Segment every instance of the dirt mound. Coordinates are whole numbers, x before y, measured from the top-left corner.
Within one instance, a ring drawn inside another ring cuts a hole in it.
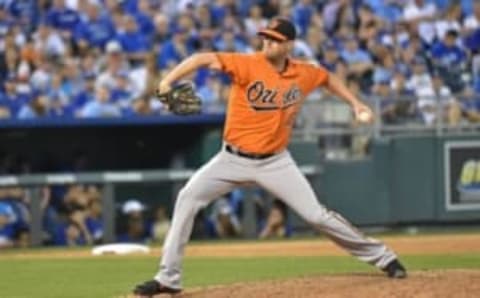
[[[450,298],[479,297],[480,289],[480,270],[437,270],[435,271],[423,271],[411,273],[408,279],[400,280],[391,280],[379,274],[326,275],[274,281],[234,284],[229,286],[225,286],[191,289],[176,297],[207,298],[268,298],[272,297],[279,298],[308,298],[327,297],[332,298],[349,297],[364,298],[391,297],[407,297],[436,298],[441,297]]]

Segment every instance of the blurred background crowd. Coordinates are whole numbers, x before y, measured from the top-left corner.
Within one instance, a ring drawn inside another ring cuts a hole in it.
[[[439,116],[432,112],[439,104],[445,107],[445,119],[450,123],[480,120],[480,102],[475,98],[480,91],[480,60],[478,54],[480,46],[480,3],[473,0],[298,0],[87,0],[0,0],[0,118],[26,119],[40,117],[116,117],[136,115],[156,115],[164,113],[160,103],[151,99],[160,77],[180,61],[196,52],[209,51],[254,52],[262,43],[256,33],[272,16],[284,16],[294,21],[300,37],[295,43],[294,56],[322,65],[348,82],[352,89],[370,99],[374,95],[389,99],[401,97],[416,99],[415,103],[396,103],[386,100],[381,103],[382,120],[395,123],[408,119],[430,124]],[[228,90],[228,77],[202,69],[193,78],[204,101],[205,113],[221,112],[223,108],[222,100]],[[315,99],[323,98],[320,91],[312,95]]]
[[[101,244],[104,236],[102,216],[102,193],[101,188],[95,185],[85,185],[76,184],[68,186],[43,187],[39,190],[15,188],[0,188],[0,248],[18,247],[23,248],[30,246],[30,235],[31,217],[29,209],[32,198],[32,191],[39,191],[37,199],[41,199],[42,233],[42,245],[53,246],[77,246]],[[121,243],[162,244],[170,225],[170,218],[168,209],[156,200],[151,204],[145,203],[145,199],[132,198],[118,203],[114,211],[116,224],[115,235],[115,241]],[[240,238],[244,236],[243,225],[243,200],[247,197],[244,189],[239,188],[220,198],[215,203],[200,212],[196,219],[192,239],[209,239]],[[273,198],[261,189],[255,189],[251,198],[255,209],[255,223],[256,237],[261,238],[289,237],[292,232],[292,228],[285,204]]]
[[[256,32],[267,24],[270,17],[281,16],[294,20],[299,36],[295,43],[293,56],[324,67],[344,80],[352,90],[375,107],[382,121],[387,124],[434,123],[467,124],[480,121],[480,1],[462,0],[196,0],[0,0],[0,119],[76,118],[158,116],[168,113],[154,97],[154,90],[160,78],[183,59],[197,52],[216,51],[255,52],[262,43]],[[103,235],[102,210],[102,190],[96,185],[73,185],[66,187],[46,187],[40,190],[43,219],[43,243],[49,245],[80,245],[100,243]],[[162,241],[169,226],[169,209],[160,205],[147,205],[140,200],[133,199],[121,203],[116,210],[118,219],[117,240],[124,242]],[[16,188],[0,188],[0,247],[28,246],[30,217],[29,210],[32,190]],[[193,237],[232,237],[242,235],[242,191],[234,191],[199,215]],[[285,205],[259,192],[256,200],[258,237],[289,236],[292,232]],[[229,85],[229,77],[203,69],[191,77],[204,101],[204,114],[223,112]],[[0,174],[29,172],[27,163],[0,152]],[[319,90],[310,95],[310,102],[317,102],[330,96]]]

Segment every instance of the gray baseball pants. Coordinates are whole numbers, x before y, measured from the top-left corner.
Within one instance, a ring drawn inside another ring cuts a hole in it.
[[[160,264],[160,269],[154,278],[162,284],[169,287],[177,289],[181,288],[181,264],[185,246],[190,237],[195,216],[199,210],[241,184],[252,182],[264,188],[283,201],[306,221],[352,255],[363,261],[381,268],[385,267],[389,262],[396,258],[395,253],[379,241],[365,236],[340,215],[325,208],[317,199],[311,186],[299,169],[287,150],[266,159],[256,160],[238,156],[225,151],[222,147],[220,152],[194,174],[179,193],[174,209],[174,213],[171,225],[163,246],[163,254]]]

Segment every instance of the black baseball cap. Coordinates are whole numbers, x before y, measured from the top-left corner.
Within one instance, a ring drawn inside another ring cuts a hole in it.
[[[295,27],[292,22],[284,18],[275,18],[270,21],[267,27],[258,31],[258,35],[267,37],[272,38],[279,41],[288,41],[295,40],[296,36],[296,31]]]

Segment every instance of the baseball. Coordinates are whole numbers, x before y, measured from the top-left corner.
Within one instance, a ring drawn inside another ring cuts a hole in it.
[[[363,111],[361,112],[360,112],[358,116],[358,120],[362,122],[369,122],[371,118],[371,116],[369,112]]]

